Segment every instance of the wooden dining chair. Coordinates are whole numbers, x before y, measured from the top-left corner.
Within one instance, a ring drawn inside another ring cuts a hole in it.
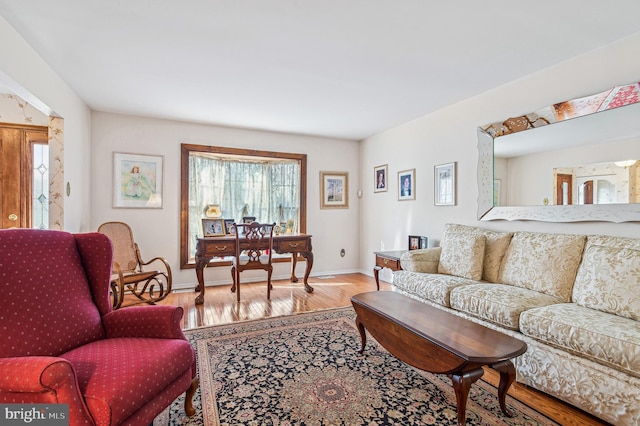
[[[267,271],[267,299],[270,299],[270,292],[272,288],[271,279],[273,270],[272,263],[273,234],[275,223],[269,224],[263,224],[255,222],[239,224],[234,223],[234,228],[236,241],[235,248],[235,255],[233,259],[231,271],[233,280],[233,284],[231,290],[236,292],[238,303],[240,300],[240,272],[247,270],[254,270],[261,269]]]
[[[128,224],[121,222],[107,222],[99,226],[98,232],[106,234],[113,244],[114,252],[111,287],[112,304],[114,309],[122,307],[125,293],[132,293],[138,300],[126,305],[143,303],[154,304],[162,300],[171,293],[172,277],[170,266],[164,258],[158,256],[145,262],[142,258],[137,244],[134,240],[132,231]],[[146,269],[151,264],[158,269]]]

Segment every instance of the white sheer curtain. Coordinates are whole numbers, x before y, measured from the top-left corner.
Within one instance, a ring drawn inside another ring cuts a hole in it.
[[[241,222],[245,209],[248,216],[255,216],[258,222],[280,222],[280,206],[282,206],[284,220],[293,219],[297,224],[300,189],[300,169],[299,162],[295,160],[279,160],[251,161],[234,158],[221,158],[199,153],[189,153],[189,246],[190,258],[194,258],[195,252],[196,238],[203,235],[201,220],[208,205],[215,204],[220,206],[223,218]]]

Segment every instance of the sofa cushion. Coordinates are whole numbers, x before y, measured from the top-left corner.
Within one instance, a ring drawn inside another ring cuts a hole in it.
[[[582,263],[579,269],[573,291],[573,301],[582,306],[618,315],[640,321],[640,251],[626,248],[616,248],[594,245],[589,245],[584,254]]]
[[[502,261],[499,277],[501,283],[509,284],[558,297],[564,302],[569,302],[578,267],[581,260],[586,237],[581,235],[554,234],[546,233],[516,232]]]
[[[437,273],[441,251],[441,247],[436,247],[432,248],[412,250],[403,253],[400,260],[402,268],[407,271],[429,273]]]
[[[512,330],[518,330],[520,314],[527,309],[553,304],[562,303],[559,298],[523,288],[501,284],[483,283],[457,287],[451,290],[450,303],[452,308]]]
[[[529,310],[522,313],[520,320],[520,328],[522,333],[535,339],[575,354],[609,366],[636,377],[640,377],[640,322],[584,307],[574,303],[564,303]]]
[[[450,234],[456,234],[469,236],[482,235],[485,237],[485,248],[484,255],[482,279],[491,282],[497,282],[501,262],[505,254],[511,239],[514,233],[508,232],[497,232],[481,228],[457,224],[445,224],[445,237]]]
[[[455,287],[473,284],[477,281],[450,275],[417,273],[413,271],[395,271],[393,275],[393,283],[397,288],[406,292],[446,307],[450,307],[450,293]]]
[[[481,235],[468,235],[446,232],[440,245],[442,249],[438,266],[438,273],[457,276],[474,280],[481,280],[485,247],[485,237]]]

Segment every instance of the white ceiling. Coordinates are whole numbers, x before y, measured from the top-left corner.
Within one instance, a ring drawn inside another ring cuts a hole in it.
[[[640,0],[562,0],[541,0],[526,3],[509,0],[182,0],[0,0],[0,13],[93,110],[240,127],[353,139],[359,140],[640,31]]]

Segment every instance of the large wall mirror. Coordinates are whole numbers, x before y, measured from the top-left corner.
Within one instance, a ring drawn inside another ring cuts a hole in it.
[[[640,83],[631,83],[582,98],[551,105],[529,114],[478,127],[478,218],[482,220],[533,220],[555,222],[596,221],[627,222],[640,220]]]

